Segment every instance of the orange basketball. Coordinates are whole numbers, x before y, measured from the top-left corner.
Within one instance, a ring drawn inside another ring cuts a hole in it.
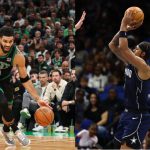
[[[42,106],[43,107],[38,108],[35,113],[34,116],[35,120],[39,125],[43,126],[47,126],[53,122],[54,118],[54,113],[53,112],[50,108]]]
[[[140,7],[136,7],[132,6],[134,7],[129,7],[125,12],[125,13],[132,12],[132,14],[133,20],[137,22],[137,24],[141,23],[142,25],[144,18],[144,14],[142,10],[143,9],[138,8]]]

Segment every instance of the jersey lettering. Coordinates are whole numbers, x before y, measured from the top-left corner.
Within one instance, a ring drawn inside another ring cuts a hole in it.
[[[127,68],[125,68],[125,73],[130,79],[132,75],[132,70],[131,70]]]

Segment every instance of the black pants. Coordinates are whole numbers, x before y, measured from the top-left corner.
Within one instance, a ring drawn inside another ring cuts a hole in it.
[[[8,105],[13,103],[13,88],[12,84],[11,84],[9,79],[8,79],[4,81],[0,81],[0,111],[5,120],[8,122],[12,121],[14,117],[12,110],[8,107]]]
[[[17,125],[20,119],[20,112],[22,109],[22,97],[18,97],[14,98],[14,100],[12,110],[13,115],[15,119],[15,124]]]
[[[71,125],[75,125],[75,106],[72,106],[69,111],[70,112],[64,112],[62,109],[61,116],[61,125],[65,127],[69,127]]]

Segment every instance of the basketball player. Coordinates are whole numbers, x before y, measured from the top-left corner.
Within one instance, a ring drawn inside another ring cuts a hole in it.
[[[49,106],[48,105],[45,101],[41,100],[33,86],[27,74],[25,66],[25,59],[23,55],[22,55],[14,44],[14,33],[12,28],[10,27],[5,27],[7,26],[0,28],[0,109],[2,116],[2,120],[4,125],[2,131],[3,137],[4,135],[5,140],[8,145],[14,145],[15,143],[14,139],[10,137],[9,136],[8,134],[11,128],[17,138],[22,145],[24,146],[29,145],[30,141],[17,127],[14,123],[14,117],[12,109],[11,111],[13,100],[13,88],[11,84],[10,85],[11,71],[13,66],[17,67],[19,72],[20,77],[20,81],[21,81],[23,85],[32,96],[37,101],[39,105],[45,106]]]
[[[150,106],[150,52],[150,43],[146,42],[142,42],[137,45],[133,52],[128,48],[127,31],[132,30],[138,28],[141,24],[142,23],[137,24],[133,21],[132,20],[131,13],[129,12],[123,17],[120,28],[120,31],[117,33],[109,44],[109,47],[112,51],[115,54],[123,61],[124,61],[126,65],[125,72],[125,96],[126,100],[125,105],[126,110],[122,113],[118,127],[118,129],[115,135],[115,142],[117,146],[117,147],[114,148],[129,149],[141,149],[142,143],[147,131],[150,127],[150,112],[149,114]]]

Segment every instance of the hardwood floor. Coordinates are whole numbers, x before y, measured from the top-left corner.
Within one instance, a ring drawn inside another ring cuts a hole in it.
[[[16,142],[16,146],[7,146],[5,143],[4,139],[2,135],[0,135],[0,150],[75,150],[75,142],[74,137],[60,137],[56,136],[58,137],[52,136],[28,136],[31,140],[31,144],[29,146],[25,147],[21,146],[18,142],[16,138],[15,140]]]

